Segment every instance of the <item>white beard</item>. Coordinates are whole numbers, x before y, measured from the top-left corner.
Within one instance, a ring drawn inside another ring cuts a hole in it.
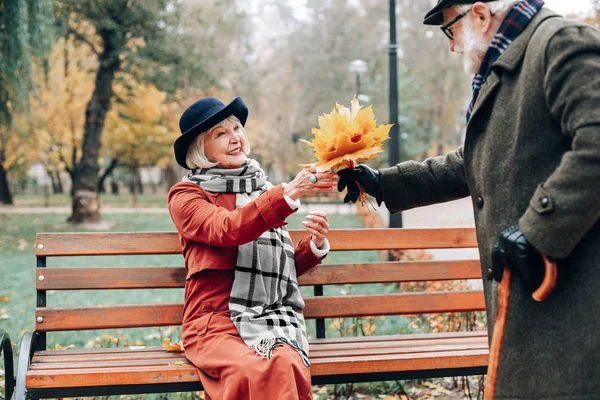
[[[475,31],[467,19],[463,24],[464,34],[464,49],[462,49],[463,57],[463,63],[464,71],[468,74],[473,75],[477,73],[484,57],[489,47],[490,43],[487,43],[486,39],[484,38]]]

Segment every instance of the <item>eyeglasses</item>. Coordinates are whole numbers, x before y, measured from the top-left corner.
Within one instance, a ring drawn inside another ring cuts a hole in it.
[[[465,12],[460,14],[454,19],[446,24],[441,26],[440,28],[444,33],[450,40],[454,40],[454,35],[450,28],[451,26],[460,20],[465,16],[472,10],[470,9]]]

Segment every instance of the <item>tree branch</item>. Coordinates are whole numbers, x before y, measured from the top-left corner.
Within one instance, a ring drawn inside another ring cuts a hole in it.
[[[105,180],[112,172],[117,165],[119,160],[117,159],[119,158],[112,158],[111,162],[107,168],[104,172],[99,178],[98,182],[98,186],[99,190],[100,188],[103,184]]]
[[[64,164],[65,171],[69,174],[72,179],[73,177],[73,172],[71,168],[70,169],[66,161],[62,152],[59,153],[59,158]]]
[[[69,27],[68,32],[73,35],[74,35],[75,39],[76,39],[84,43],[88,44],[97,57],[101,56],[100,55],[100,54],[93,44],[89,40],[79,33],[73,29]]]

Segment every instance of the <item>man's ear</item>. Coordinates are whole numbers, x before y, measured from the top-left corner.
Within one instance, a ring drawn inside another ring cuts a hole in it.
[[[492,24],[492,16],[490,11],[485,3],[481,2],[478,2],[473,5],[471,12],[473,15],[473,25],[479,27],[483,32],[487,32],[490,28]]]

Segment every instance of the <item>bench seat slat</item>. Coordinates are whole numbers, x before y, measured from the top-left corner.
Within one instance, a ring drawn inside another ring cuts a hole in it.
[[[379,295],[360,295],[313,297],[305,298],[306,307],[304,311],[305,319],[320,318],[390,315],[454,312],[484,310],[485,306],[482,292],[444,292],[398,293]],[[36,309],[36,317],[42,317],[44,322],[36,323],[36,331],[57,331],[158,326],[172,326],[181,325],[183,304],[162,303],[161,304],[116,306],[64,307],[48,307]]]
[[[336,284],[354,284],[448,280],[481,279],[481,272],[479,260],[440,261],[381,262],[377,263],[319,265],[298,279],[301,286]],[[186,273],[185,267],[104,267],[92,268],[85,268],[36,268],[36,280],[37,290],[84,290],[117,289],[172,288],[184,288]]]
[[[137,359],[141,360],[146,359],[167,359],[178,358],[183,352],[168,352],[157,346],[157,350],[149,352],[136,350],[119,353],[110,352],[89,354],[82,353],[78,354],[70,354],[70,351],[64,352],[59,352],[54,356],[39,356],[35,355],[32,359],[32,364],[41,365],[52,363],[67,363],[72,362],[76,363],[92,361],[93,362],[104,360],[118,360]]]
[[[487,331],[461,331],[457,332],[440,332],[433,335],[429,333],[419,334],[382,335],[368,336],[352,336],[332,338],[314,338],[310,340],[312,344],[330,344],[343,343],[388,341],[401,340],[407,342],[414,340],[436,340],[460,338],[487,338]]]
[[[395,342],[399,341],[409,344],[413,341],[419,341],[432,340],[439,341],[472,338],[475,340],[487,340],[487,331],[462,331],[458,332],[444,332],[432,334],[377,335],[375,336],[367,336],[328,338],[321,339],[317,338],[310,339],[311,346],[321,346],[343,344],[353,344],[356,342],[364,343],[389,342]],[[164,353],[163,346],[134,346],[132,347],[98,348],[84,349],[50,350],[36,351],[33,357],[34,361],[50,357],[60,357],[64,355],[69,358],[74,356],[81,355],[87,358],[106,354],[135,352],[136,354],[149,353]]]
[[[120,352],[110,351],[115,349],[70,350],[50,352],[48,351],[36,353],[26,379],[28,388],[41,388],[75,387],[89,385],[111,385],[144,384],[178,382],[198,382],[197,370],[185,359],[184,353],[167,353],[159,347],[138,349],[124,349]],[[460,332],[455,334],[429,334],[430,339],[423,340],[421,335],[392,335],[386,341],[387,347],[374,346],[366,351],[347,350],[342,352],[324,343],[322,339],[311,340],[311,372],[313,376],[326,376],[342,374],[367,373],[477,367],[486,367],[488,352],[485,332]],[[360,338],[352,338],[361,349],[370,345],[381,344],[381,341],[369,341],[370,337],[365,337],[363,343],[356,341]],[[168,354],[167,357],[153,359],[145,356],[158,353]],[[94,359],[84,358],[85,352],[89,352],[96,351]],[[77,353],[79,357],[69,358],[69,353]],[[102,350],[107,357],[102,358]]]
[[[432,371],[440,369],[450,369],[480,367],[487,367],[488,361],[488,351],[476,349],[468,351],[463,350],[455,351],[404,354],[400,357],[396,355],[360,357],[344,357],[312,360],[311,373],[312,377],[339,375],[377,373],[404,371]],[[65,388],[87,386],[105,386],[199,382],[196,369],[189,365],[184,366],[170,366],[166,368],[161,366],[93,368],[64,371],[58,370],[28,371],[26,378],[26,386],[30,389],[55,388]]]
[[[167,367],[188,362],[183,354],[172,353],[167,357],[143,357],[109,358],[94,360],[68,360],[39,363],[31,363],[30,370],[53,370],[62,369],[67,370],[74,367],[78,368],[99,368],[122,367],[145,366],[160,366]],[[376,347],[366,347],[362,346],[356,349],[313,349],[310,353],[312,359],[320,359],[348,357],[387,355],[398,355],[402,354],[415,353],[415,348],[399,345],[398,346]],[[433,343],[426,346],[422,345],[418,346],[418,352],[422,353],[452,351],[460,351],[483,350],[487,351],[488,347],[487,342],[482,342],[478,343],[450,343],[446,344],[438,343]]]
[[[36,238],[36,255],[50,257],[58,256],[163,254],[181,254],[181,246],[177,232],[123,232],[119,233],[37,233]],[[351,250],[355,251],[368,250],[415,249],[476,248],[477,244],[474,228],[442,228],[438,229],[334,229],[329,232],[328,236],[332,250]],[[290,234],[294,243],[300,241],[307,233],[303,230],[291,230]]]
[[[477,335],[468,335],[469,332],[460,332],[455,335],[447,336],[443,334],[409,335],[397,335],[365,337],[351,337],[352,341],[330,343],[328,339],[311,339],[311,356],[314,356],[316,351],[320,354],[335,352],[342,350],[364,350],[378,351],[378,349],[413,349],[417,347],[464,346],[483,346],[487,347],[488,343],[486,332],[481,332]],[[116,348],[91,350],[81,349],[77,350],[36,352],[32,360],[32,365],[41,366],[49,364],[91,362],[137,359],[141,360],[148,359],[170,359],[180,357],[181,352],[167,352],[161,346],[142,348],[124,348],[118,353]],[[378,337],[381,340],[370,340]]]

